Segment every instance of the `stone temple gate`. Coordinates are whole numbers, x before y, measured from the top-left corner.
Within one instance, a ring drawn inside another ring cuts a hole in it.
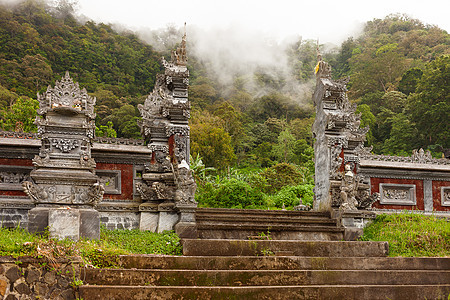
[[[97,238],[100,224],[104,224],[108,229],[139,229],[160,232],[174,229],[181,237],[195,237],[197,233],[195,214],[197,204],[194,198],[196,187],[189,165],[189,130],[190,104],[188,99],[189,71],[186,66],[186,35],[180,46],[173,54],[170,61],[162,60],[164,72],[158,75],[153,92],[149,94],[144,104],[138,107],[142,117],[141,128],[142,139],[127,139],[94,137],[95,100],[67,74],[44,94],[37,97],[40,103],[37,120],[38,134],[0,131],[0,223],[2,227],[22,227],[41,232],[47,225],[54,236],[76,238],[80,237]],[[330,66],[319,57],[316,87],[313,98],[316,109],[316,119],[314,125],[316,169],[314,210],[339,212],[345,226],[346,215],[350,223],[378,212],[409,210],[446,214],[450,213],[450,159],[435,159],[423,150],[414,151],[411,157],[374,155],[363,145],[368,128],[361,129],[355,105],[350,103],[346,94],[346,80],[332,80]]]

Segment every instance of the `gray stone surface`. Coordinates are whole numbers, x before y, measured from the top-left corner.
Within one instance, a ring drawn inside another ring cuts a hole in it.
[[[80,209],[80,230],[79,228],[80,234],[80,238],[93,239],[99,239],[100,237],[100,220],[99,213],[97,210],[93,209]]]
[[[312,128],[315,141],[314,147],[315,153],[315,192],[314,210],[321,211],[328,211],[333,207],[340,207],[345,210],[355,210],[370,207],[378,195],[371,195],[369,182],[359,171],[359,153],[364,151],[365,136],[370,128],[359,128],[361,115],[356,113],[356,104],[351,103],[347,96],[347,87],[348,79],[336,80],[331,79],[331,68],[328,63],[324,62],[319,54],[319,61],[316,76],[316,88],[313,96],[316,113],[315,121]]]
[[[140,230],[145,231],[143,230],[147,231],[156,232],[158,227],[159,219],[159,213],[157,212],[141,212],[140,215],[140,224],[139,226]]]
[[[140,217],[138,212],[119,211],[111,212],[104,212],[100,211],[100,220],[101,224],[105,225],[107,229],[113,230],[116,229],[135,229],[139,228],[139,221]]]
[[[71,239],[77,241],[80,237],[80,211],[76,209],[64,208],[58,208],[56,209],[49,209],[48,215],[49,225],[49,233],[51,238],[62,239]]]
[[[33,233],[40,233],[45,231],[49,224],[48,221],[48,208],[41,208],[37,207],[32,209],[28,212],[28,230]]]
[[[176,223],[178,222],[179,216],[176,212],[160,212],[157,232],[160,233],[167,230],[173,230]]]

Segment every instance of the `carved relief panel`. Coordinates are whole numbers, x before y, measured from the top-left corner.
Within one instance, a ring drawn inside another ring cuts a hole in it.
[[[393,205],[416,205],[416,186],[413,184],[398,184],[384,183],[380,183],[379,192],[380,190],[380,204]]]
[[[441,187],[441,205],[444,206],[450,206],[450,186],[445,186],[447,187]]]

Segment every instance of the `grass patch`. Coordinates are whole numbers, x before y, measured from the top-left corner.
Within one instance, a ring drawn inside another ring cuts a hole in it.
[[[377,216],[373,223],[368,226],[364,229],[364,234],[361,239],[367,241],[389,241],[389,256],[421,257],[424,256],[450,256],[450,222],[446,219],[441,219],[434,216],[425,216],[417,214],[404,212],[406,213],[388,215],[384,214]]]
[[[47,258],[50,263],[55,263],[55,258],[64,257],[77,256],[82,258],[86,265],[97,267],[114,267],[118,266],[119,260],[119,255],[130,254],[157,254],[178,255],[182,255],[182,249],[179,237],[172,231],[163,232],[162,234],[136,230],[108,230],[102,227],[100,240],[82,240],[75,242],[68,240],[61,240],[49,239],[47,234],[41,235],[30,234],[27,230],[19,228],[10,229],[0,228],[0,256],[11,256],[15,257],[26,256],[30,256],[40,258]]]

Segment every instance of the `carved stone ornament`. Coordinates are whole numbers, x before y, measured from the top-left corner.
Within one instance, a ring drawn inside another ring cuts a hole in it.
[[[399,184],[381,183],[379,188],[380,192],[380,204],[397,205],[416,205],[416,186],[413,184]]]
[[[79,140],[70,139],[66,139],[62,138],[64,139],[51,139],[52,146],[60,150],[61,152],[66,153],[67,153],[76,148],[79,146],[78,141]]]
[[[424,151],[422,148],[418,150],[413,150],[412,156],[406,157],[402,156],[382,155],[371,154],[370,151],[371,150],[360,153],[361,158],[366,160],[379,161],[397,162],[408,163],[427,164],[446,165],[450,165],[450,159],[442,158],[438,159],[432,158],[430,151]]]
[[[354,173],[351,170],[351,166],[347,164],[345,167],[345,173],[343,178],[341,182],[340,192],[340,196],[342,200],[340,207],[345,210],[357,210],[358,201],[356,199],[358,188],[358,182],[355,177]]]
[[[94,107],[96,99],[89,96],[85,88],[80,89],[78,83],[74,83],[68,72],[63,76],[60,81],[56,81],[54,88],[48,87],[46,92],[42,95],[38,95],[38,100],[40,104],[40,108],[38,110],[38,115],[45,115],[48,111],[53,110],[84,113],[91,119],[95,119]]]
[[[174,165],[174,169],[175,181],[177,189],[175,196],[175,202],[178,206],[178,204],[187,205],[187,204],[196,206],[198,204],[195,200],[195,193],[197,186],[195,182],[194,178],[188,164],[184,160],[178,165]]]
[[[444,206],[450,206],[450,186],[445,186],[447,187],[441,187],[441,205]]]
[[[146,184],[142,182],[138,182],[137,184],[136,182],[136,190],[140,196],[142,201],[156,200],[156,194],[154,190]]]

